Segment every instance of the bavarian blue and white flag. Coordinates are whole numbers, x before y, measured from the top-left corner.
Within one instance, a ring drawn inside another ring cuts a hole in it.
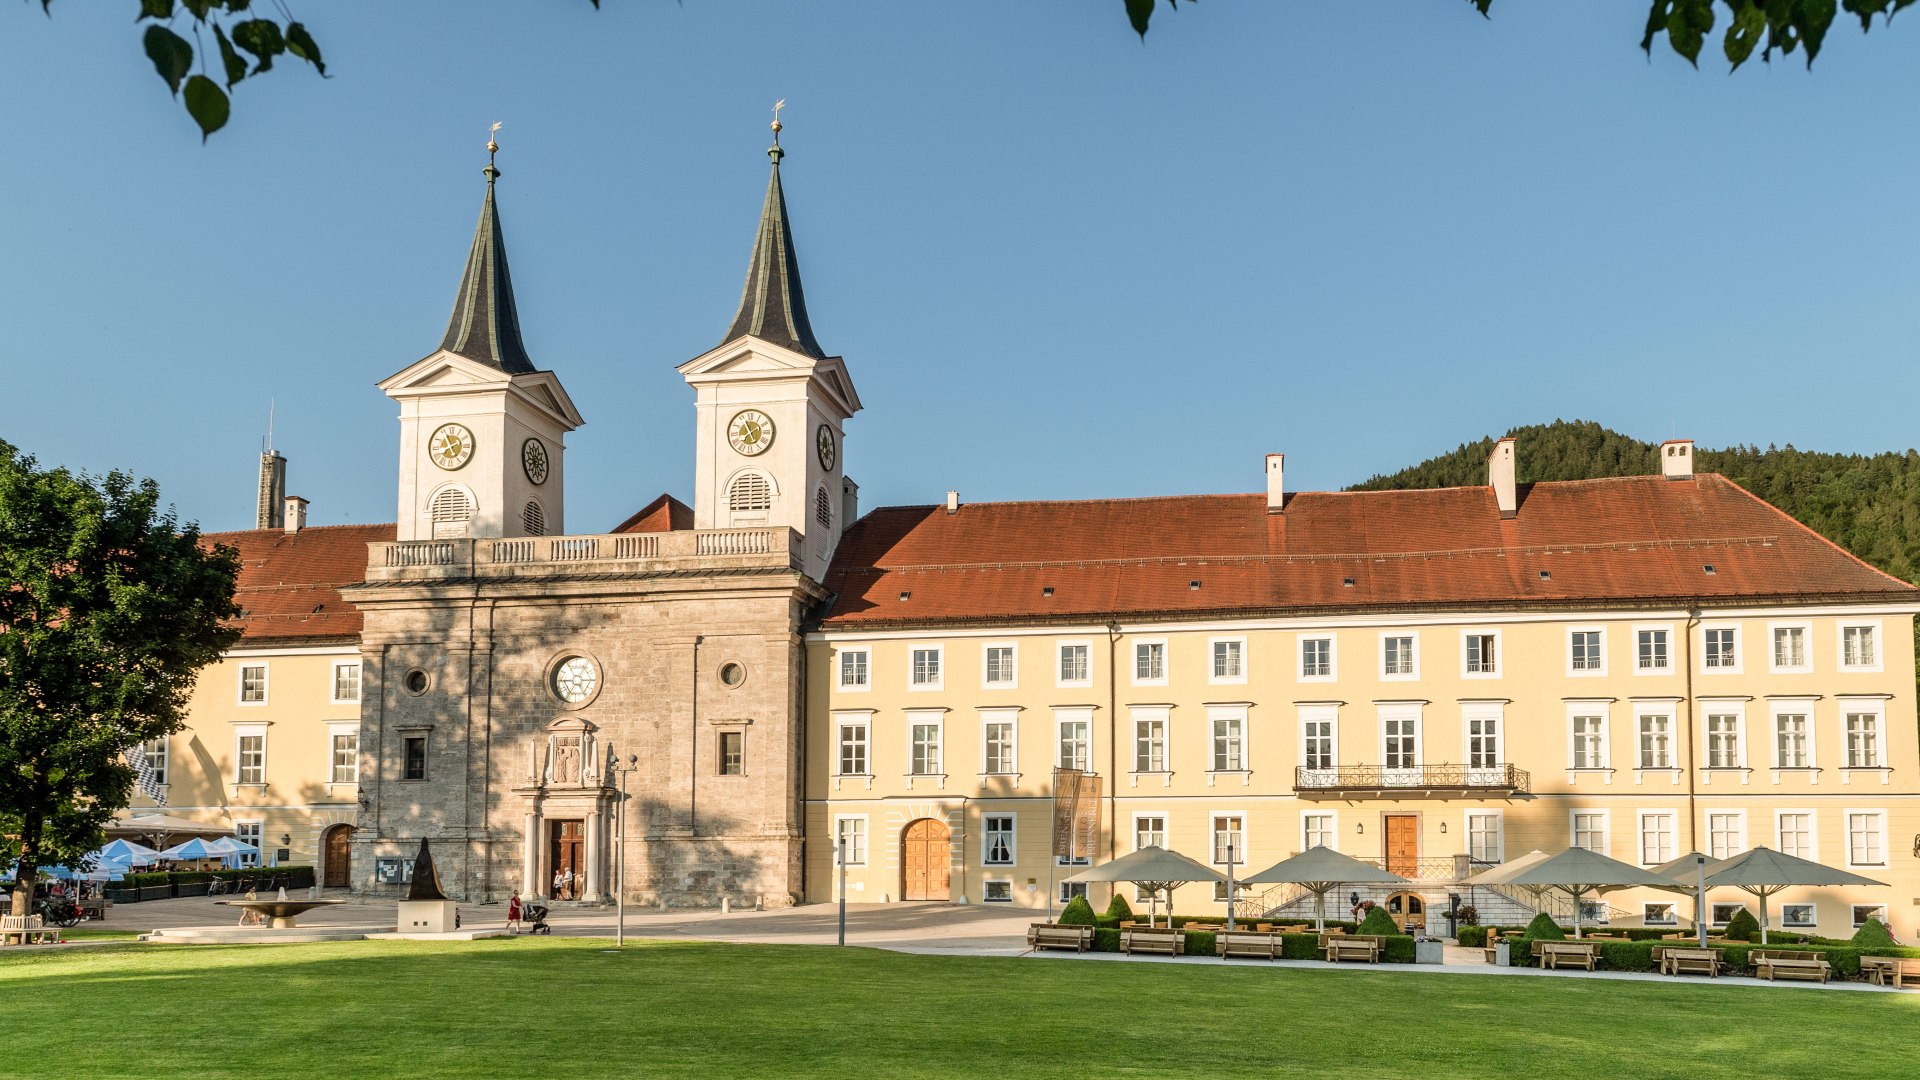
[[[143,743],[127,752],[127,759],[135,772],[138,789],[156,804],[162,806],[166,805],[166,788],[160,781],[157,773],[147,752],[147,744]]]

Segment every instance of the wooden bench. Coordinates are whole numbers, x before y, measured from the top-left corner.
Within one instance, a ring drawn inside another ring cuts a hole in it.
[[[1027,937],[1029,947],[1035,949],[1070,949],[1077,952],[1089,951],[1092,947],[1094,927],[1088,926],[1038,923],[1030,925]]]
[[[41,915],[25,916],[0,916],[0,945],[4,945],[17,938],[20,944],[57,943],[61,941],[59,928],[45,926]]]
[[[1323,945],[1326,960],[1331,963],[1345,960],[1360,961],[1377,964],[1381,961],[1385,944],[1376,936],[1351,936],[1341,935],[1328,937]]]
[[[1175,956],[1185,955],[1186,931],[1179,929],[1155,928],[1134,928],[1121,931],[1121,951],[1129,956],[1135,953],[1153,953]]]
[[[1563,966],[1579,967],[1590,971],[1594,970],[1598,959],[1597,946],[1581,941],[1535,941],[1532,946],[1532,954],[1540,960],[1542,968],[1557,969]]]
[[[1705,974],[1711,977],[1717,977],[1722,967],[1719,951],[1713,949],[1679,946],[1655,946],[1652,952],[1658,970],[1663,974],[1678,976]]]
[[[1897,989],[1903,988],[1904,981],[1909,980],[1920,982],[1920,959],[1879,956],[1864,956],[1859,960],[1862,976],[1877,985],[1890,985]]]
[[[1497,928],[1490,928],[1486,933],[1484,952],[1486,963],[1493,964],[1497,962],[1497,947],[1501,938],[1501,934]]]
[[[1779,977],[1817,980],[1823,983],[1829,981],[1831,974],[1831,965],[1826,959],[1804,959],[1783,957],[1765,956],[1755,961],[1756,974],[1760,977],[1772,981]]]
[[[1283,957],[1283,939],[1280,934],[1267,932],[1229,932],[1223,931],[1216,934],[1215,947],[1216,954],[1222,958],[1244,957],[1274,960]]]

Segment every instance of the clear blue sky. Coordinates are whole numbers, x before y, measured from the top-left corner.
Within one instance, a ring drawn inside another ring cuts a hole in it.
[[[734,310],[765,178],[768,106],[788,99],[785,175],[814,327],[824,347],[846,357],[868,408],[849,427],[846,461],[867,505],[936,501],[952,486],[970,501],[1260,490],[1263,452],[1287,452],[1290,488],[1336,488],[1520,423],[1581,416],[1636,435],[1864,451],[1912,446],[1920,369],[1920,215],[1910,197],[1920,153],[1920,19],[1864,36],[1842,19],[1811,74],[1796,58],[1739,71],[1638,51],[1643,1],[1499,2],[1489,22],[1458,1],[1210,2],[1160,14],[1144,47],[1126,25],[1120,0],[1031,3],[608,1],[295,4],[326,51],[331,80],[294,63],[239,88],[234,122],[205,146],[142,55],[133,0],[57,0],[49,21],[35,4],[0,5],[0,97],[9,102],[0,197],[0,436],[54,464],[139,470],[207,529],[251,527],[256,456],[271,397],[293,492],[311,498],[316,523],[393,520],[397,408],[373,384],[434,349],[443,330],[482,194],[485,126],[503,120],[500,197],[526,337],[535,362],[558,372],[589,421],[567,446],[571,530],[604,530],[662,490],[691,498],[693,398],[673,366],[715,345]]]

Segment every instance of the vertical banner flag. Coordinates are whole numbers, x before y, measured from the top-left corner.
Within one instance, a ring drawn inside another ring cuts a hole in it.
[[[1052,842],[1052,854],[1056,859],[1069,859],[1074,858],[1075,805],[1078,788],[1083,775],[1081,770],[1055,767],[1054,772],[1054,792]]]
[[[1082,773],[1076,788],[1073,822],[1073,856],[1078,858],[1091,856],[1098,842],[1102,777],[1093,773]]]

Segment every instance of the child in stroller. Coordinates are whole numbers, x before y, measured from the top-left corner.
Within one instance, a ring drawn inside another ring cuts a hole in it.
[[[525,932],[529,934],[551,934],[551,927],[546,921],[549,914],[548,907],[536,901],[529,900],[524,906],[524,912],[527,925]]]

